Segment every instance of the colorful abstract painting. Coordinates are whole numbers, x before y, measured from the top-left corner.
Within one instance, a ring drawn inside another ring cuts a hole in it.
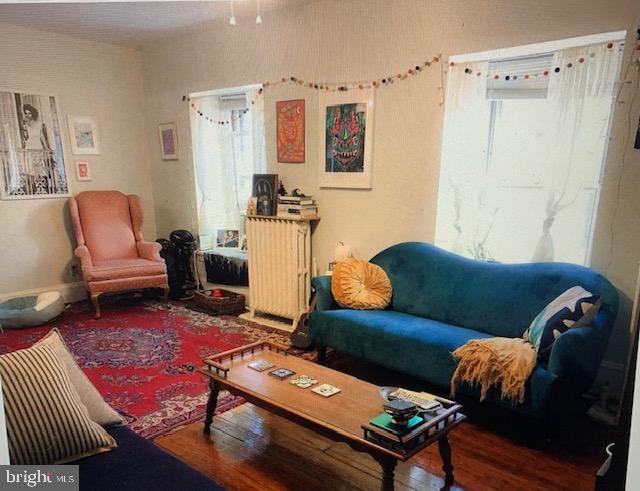
[[[319,152],[318,167],[318,183],[321,188],[331,188],[372,189],[373,143],[373,134],[375,110],[375,94],[373,89],[362,89],[355,94],[348,92],[328,92],[319,94],[318,129],[318,138],[321,143],[318,147]]]
[[[364,160],[366,117],[366,103],[351,103],[328,106],[326,107],[325,130],[325,172],[335,172],[358,173],[364,172]]]
[[[305,163],[305,100],[298,100],[280,101],[276,102],[277,138],[277,160],[281,163]]]

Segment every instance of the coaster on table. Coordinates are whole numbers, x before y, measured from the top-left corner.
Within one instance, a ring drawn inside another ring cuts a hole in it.
[[[285,368],[279,368],[270,372],[269,373],[269,374],[279,379],[284,379],[295,374],[295,372]]]
[[[332,386],[328,384],[323,384],[319,386],[310,390],[324,397],[329,397],[340,392],[340,389],[336,387]]]
[[[275,366],[275,365],[268,362],[264,360],[257,360],[247,365],[248,367],[260,372],[264,371]]]
[[[314,385],[318,382],[314,379],[306,375],[300,375],[295,379],[291,380],[290,384],[296,385],[297,387],[305,389]]]

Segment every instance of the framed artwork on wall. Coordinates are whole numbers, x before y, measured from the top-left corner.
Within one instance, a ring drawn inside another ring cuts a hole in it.
[[[162,160],[178,160],[178,152],[177,131],[176,124],[172,122],[168,123],[159,124],[159,133],[161,149]]]
[[[85,161],[75,161],[76,171],[76,181],[91,181],[92,179],[91,175],[89,162]]]
[[[73,155],[96,155],[100,153],[99,138],[96,119],[88,116],[74,116],[68,115],[68,123]]]
[[[371,189],[374,109],[374,89],[367,89],[353,92],[328,92],[320,94],[319,115],[319,137],[320,144],[319,187],[338,188],[358,188]]]
[[[277,161],[280,163],[305,163],[305,99],[298,100],[276,101],[276,124],[277,146]]]
[[[69,191],[63,152],[59,117],[55,96],[6,91],[0,91],[0,171],[2,182],[1,195],[3,199],[25,199],[62,197],[69,196]]]

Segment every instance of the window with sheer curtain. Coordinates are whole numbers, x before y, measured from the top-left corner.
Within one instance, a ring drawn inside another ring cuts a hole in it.
[[[192,141],[196,182],[200,244],[201,250],[214,248],[218,229],[237,230],[244,234],[244,219],[243,215],[252,192],[252,177],[254,173],[264,173],[266,168],[264,129],[263,100],[258,95],[258,87],[251,87],[213,92],[202,96],[192,95],[191,101],[197,109],[191,111]],[[215,120],[211,122],[199,115],[197,111]],[[218,125],[215,121],[229,121],[230,124]]]
[[[456,64],[448,69],[445,116],[435,242],[441,247],[472,258],[500,262],[561,261],[588,265],[617,82],[623,47],[621,40],[564,49],[532,55]]]

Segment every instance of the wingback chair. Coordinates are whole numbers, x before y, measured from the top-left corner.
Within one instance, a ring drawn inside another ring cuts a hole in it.
[[[77,243],[74,253],[80,259],[83,277],[95,309],[95,317],[100,318],[101,314],[99,302],[100,295],[106,293],[155,287],[164,289],[164,299],[167,303],[169,290],[166,264],[159,254],[161,248],[160,244],[153,242],[145,242],[141,230],[143,215],[139,197],[135,195],[126,195],[117,191],[87,191],[69,199],[69,207]]]

